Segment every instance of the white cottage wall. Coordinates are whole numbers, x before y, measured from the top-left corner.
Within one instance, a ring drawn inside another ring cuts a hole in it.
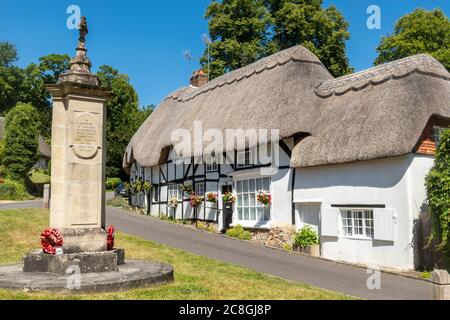
[[[394,209],[396,217],[394,242],[350,238],[343,235],[341,217],[338,221],[338,237],[321,237],[322,256],[326,258],[360,264],[409,269],[414,269],[413,230],[413,216],[416,217],[418,213],[412,209],[412,204],[424,203],[425,197],[423,183],[425,173],[432,167],[432,160],[412,154],[393,158],[374,160],[354,163],[297,169],[294,196],[295,202],[320,202],[322,210],[336,206],[351,205],[357,207],[365,205],[384,205],[388,209]]]

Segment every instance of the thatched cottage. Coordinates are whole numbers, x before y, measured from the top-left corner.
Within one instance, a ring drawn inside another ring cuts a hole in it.
[[[299,229],[308,224],[319,233],[322,257],[335,260],[412,270],[417,264],[417,250],[414,239],[415,220],[427,209],[424,179],[433,164],[436,145],[443,128],[450,126],[450,74],[438,61],[427,55],[414,56],[339,78],[333,78],[318,58],[304,47],[297,46],[268,57],[208,82],[201,72],[194,74],[190,86],[179,89],[167,97],[141,127],[129,143],[124,158],[124,167],[130,171],[132,181],[138,178],[150,181],[154,187],[151,196],[139,203],[153,215],[163,214],[185,219],[195,217],[199,219],[217,221],[221,229],[238,224],[248,228],[272,228],[283,225],[293,225]],[[194,121],[201,121],[203,132],[213,128],[224,132],[228,129],[279,129],[279,140],[268,139],[264,144],[247,140],[234,148],[225,145],[220,151],[235,160],[225,164],[216,163],[217,153],[206,154],[207,163],[199,163],[196,151],[180,154],[187,162],[173,161],[173,131],[181,128],[195,136]],[[190,182],[196,194],[219,193],[218,205],[206,204],[194,210],[181,186]],[[229,219],[220,196],[230,190],[238,198],[231,208],[233,213]],[[260,189],[272,196],[272,204],[266,207],[256,200]],[[269,160],[258,157],[261,148],[266,149]],[[179,202],[176,207],[172,205],[174,197]]]

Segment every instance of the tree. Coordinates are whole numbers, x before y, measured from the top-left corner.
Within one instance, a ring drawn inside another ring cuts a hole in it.
[[[18,60],[18,55],[17,51],[16,46],[8,42],[0,42],[0,67],[8,67],[12,66],[12,64]]]
[[[272,40],[274,52],[286,49],[293,46],[302,45],[308,49],[316,55],[328,69],[332,75],[338,77],[352,72],[353,70],[349,65],[349,61],[346,55],[346,47],[345,43],[350,37],[348,30],[349,25],[340,12],[333,5],[326,9],[322,8],[323,0],[266,0],[268,6],[274,21],[274,35]]]
[[[121,177],[125,179],[126,175],[122,168],[122,163],[123,157],[126,147],[137,129],[141,125],[137,122],[139,111],[139,103],[137,94],[130,82],[128,76],[119,73],[119,71],[110,66],[101,66],[97,74],[103,86],[110,88],[113,94],[113,98],[107,105],[107,123],[106,127],[107,147],[107,155],[106,159],[107,173],[107,177]]]
[[[38,141],[39,133],[37,128],[39,127],[38,115],[34,107],[28,104],[19,104],[10,110],[7,115],[5,121],[5,149],[3,159],[3,164],[6,168],[6,172],[8,177],[14,180],[23,180],[31,168],[37,160],[38,156]]]
[[[436,155],[434,166],[426,178],[426,186],[428,202],[434,222],[434,235],[440,242],[440,246],[439,246],[444,254],[447,264],[450,268],[450,183],[450,130],[445,130],[438,148]]]
[[[210,45],[210,68],[209,72],[211,79],[249,64],[257,60],[266,55],[269,29],[271,24],[271,20],[270,15],[262,0],[222,0],[221,2],[213,1],[206,10],[206,18],[209,19],[209,32],[212,42]],[[205,69],[208,59],[207,50],[201,61]]]
[[[214,2],[207,8],[206,17],[209,21],[209,31],[212,42],[210,46],[211,66],[210,76],[214,78],[228,72],[244,66],[266,56],[287,48],[297,45],[303,45],[317,55],[328,69],[335,76],[340,76],[352,72],[346,53],[345,41],[349,39],[348,24],[340,12],[333,6],[323,9],[321,0],[223,0]],[[206,70],[207,62],[207,49],[201,60],[202,65]]]
[[[378,55],[375,61],[376,65],[396,60],[420,53],[427,53],[439,60],[450,72],[450,20],[441,10],[437,9],[429,11],[418,9],[413,12],[400,18],[396,24],[393,34],[382,39],[380,44],[377,49]]]

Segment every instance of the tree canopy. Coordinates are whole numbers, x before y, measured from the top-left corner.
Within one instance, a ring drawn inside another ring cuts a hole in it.
[[[438,60],[450,71],[450,20],[441,10],[437,9],[431,11],[427,11],[422,9],[418,9],[413,12],[400,18],[396,24],[393,34],[383,38],[377,49],[378,55],[375,61],[376,65],[396,60],[416,54],[423,53],[428,53]]]
[[[318,56],[331,73],[335,76],[340,76],[352,72],[346,53],[345,41],[349,39],[348,24],[342,15],[334,6],[324,9],[322,0],[222,0],[220,1],[213,1],[207,9],[205,16],[209,23],[209,32],[212,42],[209,46],[210,52],[210,77],[214,78],[228,72],[249,64],[261,58],[290,47],[301,44]],[[207,70],[208,54],[208,47],[201,60],[203,67]]]
[[[107,149],[107,155],[106,164],[108,177],[125,177],[125,173],[122,168],[122,162],[126,147],[136,131],[153,109],[139,109],[139,103],[138,96],[134,88],[130,83],[128,76],[122,74],[117,70],[110,66],[102,65],[97,74],[103,86],[110,88],[113,94],[113,98],[107,105],[107,123],[106,127]]]
[[[3,158],[3,164],[6,169],[7,176],[14,180],[23,180],[38,158],[38,143],[39,133],[38,129],[39,125],[38,114],[33,106],[28,104],[19,104],[7,113],[5,121],[5,148]]]

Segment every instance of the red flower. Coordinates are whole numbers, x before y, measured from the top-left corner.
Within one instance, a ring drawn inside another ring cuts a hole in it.
[[[62,247],[63,245],[63,238],[59,231],[57,229],[51,228],[47,228],[41,235],[41,243],[43,250],[44,253],[49,254],[56,254],[56,247]]]
[[[114,237],[115,227],[112,225],[110,225],[107,230],[107,250],[110,251],[114,250],[114,245],[115,235]]]

